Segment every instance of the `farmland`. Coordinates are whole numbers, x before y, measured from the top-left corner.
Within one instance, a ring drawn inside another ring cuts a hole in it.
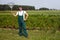
[[[1,29],[0,27],[0,40],[60,40],[60,32],[59,31],[53,32],[51,30],[47,31],[47,32],[43,30],[39,31],[32,30],[28,30],[29,38],[25,38],[24,36],[19,36],[18,34],[18,30],[5,29]]]
[[[41,29],[39,30],[27,30],[29,35],[29,39],[22,36],[19,36],[18,33],[18,28],[17,30],[18,26],[18,19],[17,21],[18,16],[16,17],[13,16],[10,11],[0,11],[0,40],[60,40],[60,11],[58,10],[59,11],[56,10],[52,11],[54,10],[50,11],[52,10],[46,11],[48,10],[42,11],[44,10],[40,11],[27,11],[28,15],[29,13],[29,18],[27,19],[26,24],[28,29]],[[12,11],[12,13],[16,13],[16,11]],[[17,29],[9,29],[13,27]],[[8,29],[7,30],[7,28],[8,28]]]
[[[27,11],[29,15],[29,17],[26,22],[27,28],[31,29],[35,29],[36,28],[45,30],[52,29],[56,30],[60,28],[60,11],[59,10],[57,11],[58,10],[52,11],[54,10],[50,11],[52,10],[48,11],[44,10],[46,11]],[[0,25],[1,29],[3,26],[4,28],[9,27],[9,28],[13,27],[18,28],[18,23],[17,18],[19,17],[15,17],[9,12],[11,11],[0,11]],[[12,13],[16,13],[16,11],[12,11]]]

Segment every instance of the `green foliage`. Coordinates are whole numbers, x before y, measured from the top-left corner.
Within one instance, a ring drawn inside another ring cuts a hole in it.
[[[49,8],[43,8],[45,7],[38,9],[40,10],[49,10]]]
[[[33,6],[29,6],[25,5],[27,6],[22,5],[14,5],[12,9],[13,10],[20,10],[18,9],[19,7],[20,6],[24,9],[22,10],[35,10],[35,7]],[[0,11],[9,10],[11,10],[9,6],[7,5],[1,5],[0,3]]]
[[[46,30],[55,30],[60,29],[60,17],[59,19],[60,15],[56,15],[59,13],[60,13],[59,11],[27,11],[29,15],[29,17],[27,21],[26,22],[27,28],[31,28],[32,29],[33,28]],[[19,17],[15,17],[11,15],[4,15],[0,15],[0,27],[5,27],[5,26],[9,27],[13,27],[18,28],[18,22],[17,18]],[[53,14],[57,14],[55,15],[50,15],[50,13]],[[8,14],[9,10],[7,13]],[[1,13],[0,12],[0,14],[1,14]],[[3,12],[3,14],[4,14],[4,13]],[[45,14],[47,15],[44,15]]]

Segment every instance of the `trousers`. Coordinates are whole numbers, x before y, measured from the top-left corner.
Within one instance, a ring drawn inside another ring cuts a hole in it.
[[[20,36],[24,36],[27,37],[28,35],[26,28],[26,25],[23,19],[23,16],[18,16],[18,20],[19,28],[19,34]]]

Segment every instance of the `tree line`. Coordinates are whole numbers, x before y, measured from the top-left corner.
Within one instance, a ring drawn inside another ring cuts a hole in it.
[[[18,5],[14,5],[12,9],[13,10],[19,10],[18,7],[20,6],[24,9],[22,10],[35,10],[35,7],[33,6],[29,6]],[[0,10],[11,10],[11,8],[7,5],[0,5]]]
[[[28,6],[24,5],[26,6],[23,5],[14,5],[12,9],[13,10],[19,10],[18,7],[20,6],[24,9],[22,10],[36,10],[34,6]],[[7,10],[11,10],[11,8],[7,5],[1,5],[0,3],[0,11],[3,10],[1,11]],[[55,9],[51,9],[44,7],[37,9],[40,10],[57,10]]]

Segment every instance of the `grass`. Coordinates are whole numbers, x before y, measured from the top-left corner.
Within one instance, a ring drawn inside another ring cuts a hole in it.
[[[27,11],[29,15],[28,20],[26,22],[27,28],[35,28],[39,27],[39,29],[55,29],[53,28],[58,29],[60,29],[60,10],[41,10],[43,11],[39,10],[41,11]],[[2,27],[6,28],[4,27],[9,27],[10,28],[14,26],[16,28],[18,28],[18,22],[17,17],[14,17],[11,13],[10,11],[0,11],[0,25],[1,29]],[[18,11],[12,11],[12,13],[16,13]]]
[[[0,27],[0,40],[60,40],[60,32],[59,31],[53,32],[52,30],[48,30],[47,32],[43,30],[29,30],[28,29],[29,39],[24,37],[25,36],[19,36],[18,34],[18,30],[5,29],[1,29]]]
[[[29,34],[29,39],[24,37],[24,36],[20,36],[18,35],[18,30],[4,29],[3,28],[0,28],[0,40],[60,40],[60,31],[55,30],[59,28],[60,29],[60,11],[27,11],[29,15],[29,17],[27,21],[27,23],[26,22],[28,28],[36,27],[37,28],[37,27],[39,28],[40,27],[43,29],[45,28],[45,30],[28,30],[28,34]],[[16,23],[17,23],[17,19],[15,17],[11,15],[10,11],[0,11],[0,27],[5,25],[15,25],[15,26],[18,27],[16,26],[17,25]],[[47,30],[47,27],[50,27],[54,29]],[[16,11],[13,11],[13,13],[16,13]],[[52,14],[55,14],[55,15],[52,15]],[[3,16],[6,15],[6,16]],[[44,16],[44,15],[46,15]],[[15,23],[13,24],[13,23]],[[12,21],[11,20],[12,20]],[[15,25],[16,24],[16,25]],[[8,26],[9,27],[9,26]]]

